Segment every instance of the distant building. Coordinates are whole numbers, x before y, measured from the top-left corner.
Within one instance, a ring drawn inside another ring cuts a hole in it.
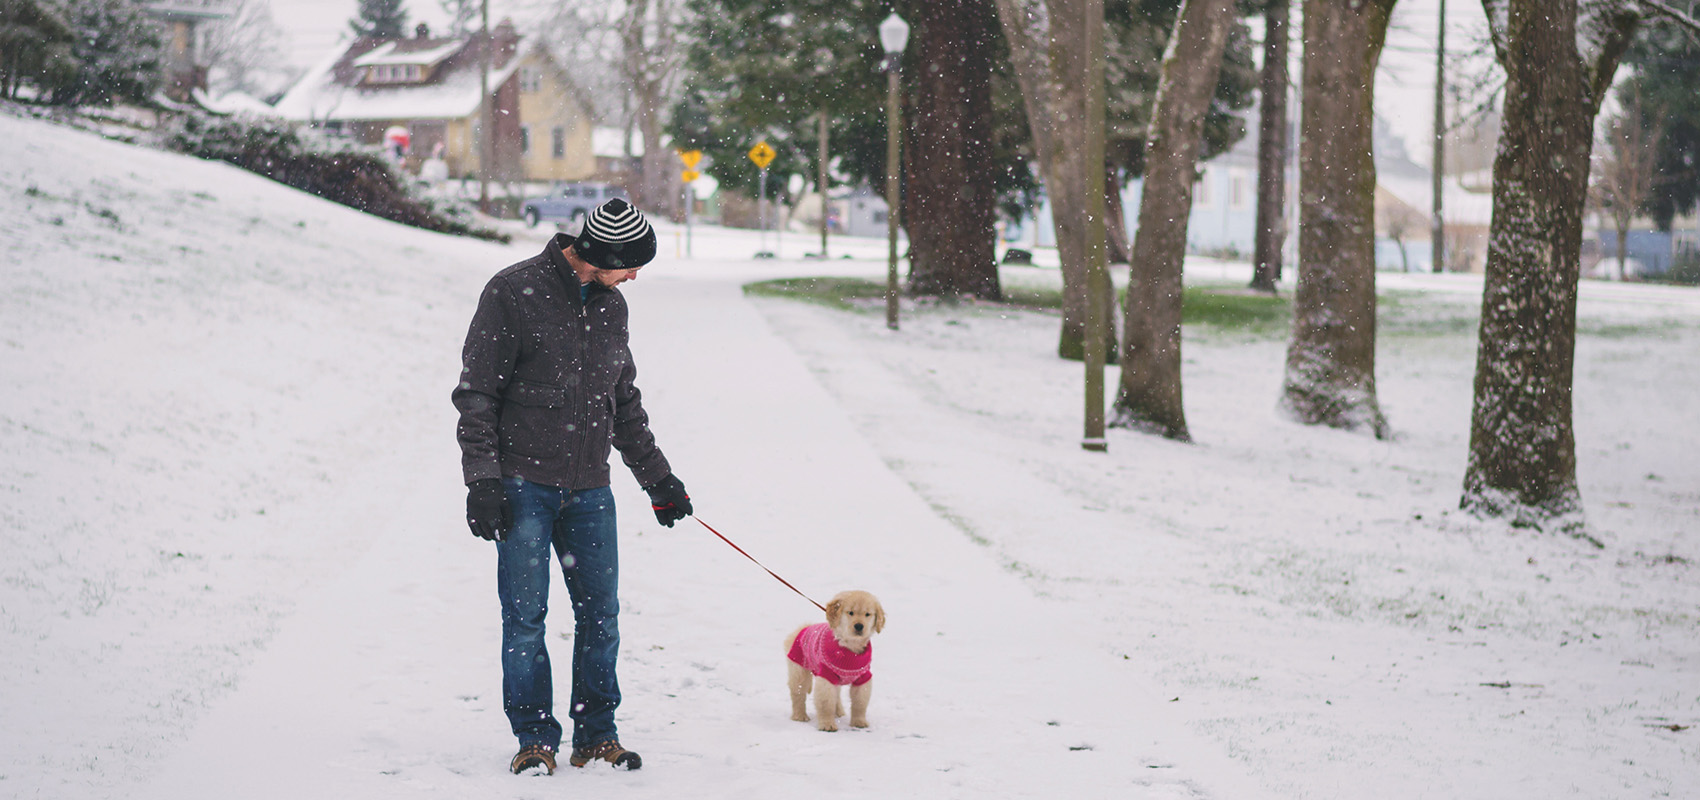
[[[453,178],[477,177],[486,126],[480,118],[480,76],[486,51],[492,57],[488,84],[494,100],[491,136],[493,158],[490,176],[493,180],[579,180],[591,177],[596,170],[588,99],[540,45],[521,50],[521,38],[506,19],[485,35],[482,31],[459,37],[433,38],[425,25],[418,25],[414,37],[402,39],[361,38],[306,73],[276,104],[278,116],[342,133],[364,143],[396,146],[410,169],[429,158],[441,158]]]
[[[198,27],[203,22],[228,18],[235,10],[235,0],[151,0],[144,5],[148,14],[162,21],[166,27],[169,37],[166,52],[164,91],[168,98],[181,103],[190,103],[194,90],[206,90],[208,67],[200,62]]]
[[[884,196],[875,192],[866,182],[845,191],[835,193],[829,214],[829,226],[842,234],[851,236],[884,238],[888,236],[888,209]]]

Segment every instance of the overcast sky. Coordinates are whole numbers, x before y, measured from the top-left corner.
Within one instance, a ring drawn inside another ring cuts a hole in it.
[[[1432,122],[1435,47],[1440,0],[1401,0],[1396,7],[1377,79],[1377,111],[1406,143],[1412,158],[1423,165],[1429,163]],[[293,64],[304,67],[317,62],[336,49],[349,30],[348,21],[356,15],[357,0],[271,0],[274,18],[289,35]],[[1480,2],[1453,0],[1447,4],[1447,48],[1456,54],[1472,47],[1484,37],[1485,19]],[[445,27],[446,18],[437,0],[412,0],[406,4],[410,23],[423,21],[435,28]],[[492,24],[520,3],[492,0]],[[1294,31],[1299,31],[1298,8],[1302,2],[1294,2]],[[1302,49],[1293,47],[1295,59]]]

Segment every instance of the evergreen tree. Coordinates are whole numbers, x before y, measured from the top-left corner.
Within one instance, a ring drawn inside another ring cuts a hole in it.
[[[55,8],[40,0],[0,0],[0,97],[14,98],[23,81],[30,80],[40,88],[46,81],[48,66],[55,63],[62,68],[73,66],[70,56],[70,44],[74,38],[73,31]]]
[[[136,0],[68,0],[62,7],[62,14],[75,35],[69,50],[58,52],[55,63],[48,65],[52,101],[57,104],[109,104],[117,99],[147,103],[162,81],[165,36],[161,27]]]
[[[762,0],[689,0],[694,22],[686,61],[684,97],[675,110],[670,130],[680,149],[702,149],[714,159],[713,173],[722,186],[754,196],[759,174],[745,153],[759,141],[766,141],[778,153],[769,168],[771,175],[809,174],[818,139],[817,113],[828,114],[831,156],[852,179],[881,183],[884,173],[884,81],[879,79],[880,50],[874,31],[889,10],[883,0],[796,0],[782,6]],[[782,192],[784,180],[769,180],[770,193]]]
[[[1645,26],[1623,61],[1635,69],[1635,75],[1619,88],[1620,96],[1639,95],[1643,109],[1657,109],[1662,112],[1663,136],[1655,146],[1658,179],[1644,205],[1645,211],[1654,218],[1661,230],[1669,231],[1676,214],[1693,211],[1700,198],[1700,91],[1700,38],[1667,21]]]
[[[407,25],[407,13],[403,5],[403,0],[359,0],[358,17],[350,21],[350,27],[357,36],[392,39],[404,37]]]

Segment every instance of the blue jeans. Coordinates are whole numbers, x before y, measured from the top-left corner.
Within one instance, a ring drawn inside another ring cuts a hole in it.
[[[551,546],[561,565],[574,611],[571,708],[573,747],[588,747],[617,737],[613,714],[621,699],[615,671],[618,643],[618,567],[615,507],[611,490],[607,486],[575,492],[513,478],[502,479],[514,523],[503,542],[498,542],[498,584],[503,626],[502,656],[504,708],[520,745],[543,744],[559,750],[563,730],[553,713],[552,673],[545,638],[545,619],[548,609]]]

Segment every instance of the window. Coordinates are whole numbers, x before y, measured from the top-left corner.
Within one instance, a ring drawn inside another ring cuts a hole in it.
[[[1233,168],[1230,172],[1230,188],[1229,203],[1232,210],[1238,211],[1245,210],[1248,204],[1249,188],[1249,182],[1248,177],[1243,170]]]
[[[542,79],[541,71],[535,68],[527,67],[521,69],[519,87],[521,92],[528,93],[535,93],[541,91]]]
[[[419,82],[423,80],[424,72],[423,65],[378,65],[371,67],[368,76],[368,83],[394,83]]]
[[[1201,208],[1207,208],[1211,206],[1213,201],[1211,185],[1215,177],[1213,170],[1207,168],[1200,171],[1194,194],[1194,206]]]
[[[530,150],[530,132],[529,125],[520,125],[520,149],[522,154],[527,154]]]
[[[556,127],[552,129],[552,154],[554,158],[563,158],[565,155],[565,129],[561,127]]]

